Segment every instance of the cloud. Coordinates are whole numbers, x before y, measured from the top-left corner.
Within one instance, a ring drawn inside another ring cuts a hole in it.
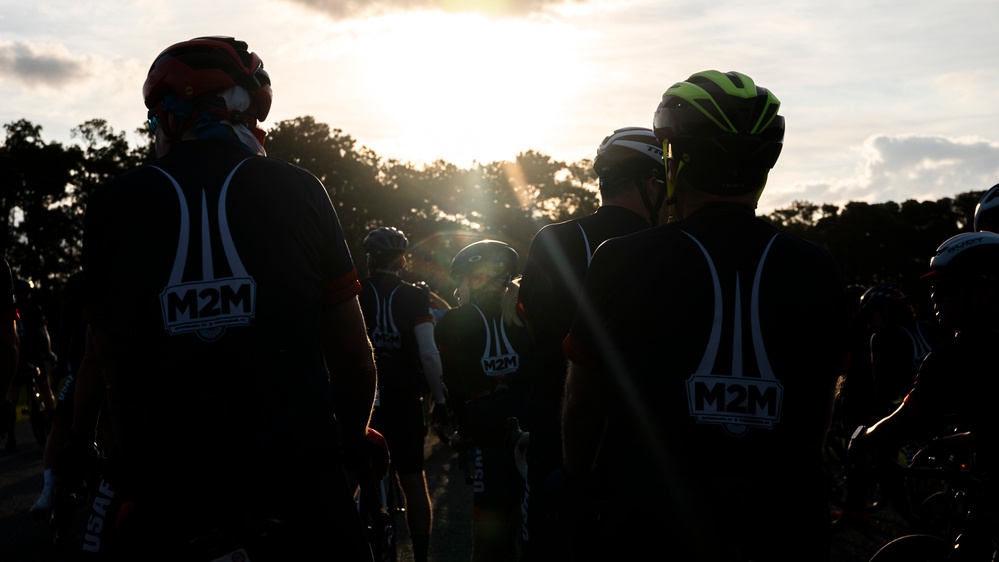
[[[851,177],[835,180],[800,183],[793,188],[777,195],[782,202],[770,201],[776,207],[783,207],[795,200],[803,200],[818,204],[828,203],[843,205],[850,201],[862,201],[872,203],[888,201],[902,202],[907,200],[932,201],[968,192],[985,190],[999,181],[999,142],[973,137],[950,137],[912,134],[898,135],[879,134],[868,137],[858,151],[859,158],[856,174]]]
[[[570,4],[584,4],[589,0],[286,0],[314,10],[325,13],[335,18],[356,18],[386,14],[390,12],[428,10],[439,10],[452,13],[477,13],[494,16],[526,16],[544,11],[548,7]]]
[[[59,87],[86,78],[89,73],[84,69],[88,68],[83,58],[72,56],[62,45],[44,44],[32,44],[21,42],[0,43],[0,74],[9,79],[16,80],[32,87],[38,86]]]

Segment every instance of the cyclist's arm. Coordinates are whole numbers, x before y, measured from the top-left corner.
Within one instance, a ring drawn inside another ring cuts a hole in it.
[[[368,337],[358,299],[354,296],[342,302],[325,306],[322,311],[321,338],[322,349],[330,375],[330,382],[337,406],[336,415],[341,438],[345,444],[361,443],[367,433],[367,426],[372,412],[377,378],[372,346]]]
[[[446,400],[444,390],[441,359],[434,337],[434,323],[429,320],[418,324],[414,327],[414,331],[421,362],[426,379],[436,404],[444,404]]]
[[[562,413],[563,467],[570,474],[581,476],[589,474],[592,470],[605,434],[607,419],[606,405],[601,386],[598,382],[599,373],[592,369],[570,361],[566,382]]]
[[[85,353],[77,370],[75,381],[72,428],[73,433],[84,435],[91,435],[96,431],[98,420],[107,392],[96,351],[97,345],[101,345],[103,332],[100,328],[88,327],[85,343]]]

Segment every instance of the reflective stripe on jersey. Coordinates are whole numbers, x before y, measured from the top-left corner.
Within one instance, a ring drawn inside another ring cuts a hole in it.
[[[501,380],[507,374],[517,371],[520,366],[520,357],[508,338],[505,327],[504,316],[502,312],[498,318],[493,318],[491,324],[482,311],[477,305],[471,305],[480,313],[485,329],[485,342],[483,354],[481,359],[482,369],[486,376],[495,377]]]
[[[371,333],[372,345],[377,349],[397,350],[402,348],[402,335],[395,322],[392,312],[392,302],[395,294],[402,285],[397,285],[391,292],[387,298],[382,298],[374,284],[369,280],[368,282],[375,296],[375,317],[376,321]]]
[[[714,263],[706,248],[690,233],[681,230],[697,245],[707,262],[714,289],[714,319],[704,354],[696,370],[686,382],[689,413],[699,424],[722,424],[728,432],[735,435],[742,435],[751,427],[771,428],[779,421],[784,388],[777,379],[767,356],[760,324],[759,298],[760,282],[764,265],[777,234],[771,237],[760,256],[754,276],[749,306],[751,338],[760,377],[744,377],[742,350],[742,314],[744,307],[741,301],[740,282],[737,272],[734,285],[734,294],[731,304],[733,312],[733,333],[731,366],[727,375],[716,375],[716,370],[726,371],[715,363],[721,346],[725,302],[721,283]]]
[[[221,338],[228,326],[248,325],[255,314],[256,298],[256,283],[245,269],[236,249],[229,227],[226,211],[226,198],[231,181],[236,172],[249,157],[235,165],[226,178],[220,190],[214,226],[210,212],[205,190],[201,190],[201,279],[194,279],[185,269],[190,248],[191,220],[189,204],[178,181],[169,173],[154,165],[149,166],[163,173],[173,186],[179,201],[180,219],[176,252],[169,279],[160,296],[163,325],[171,336],[194,332],[204,341],[213,341]],[[228,275],[217,277],[214,268],[211,238],[213,226],[218,232],[229,269]]]
[[[592,259],[592,250],[586,233],[581,224],[577,221],[577,225],[582,235],[584,244],[587,256],[587,265],[588,267]]]

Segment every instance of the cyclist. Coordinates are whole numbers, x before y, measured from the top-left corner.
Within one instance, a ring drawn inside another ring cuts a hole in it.
[[[971,433],[976,447],[976,462],[981,473],[986,475],[995,470],[999,461],[999,435],[994,418],[994,405],[990,393],[982,391],[982,381],[990,380],[997,372],[994,354],[999,342],[999,234],[988,232],[957,234],[941,244],[930,261],[929,271],[922,277],[930,283],[935,316],[950,337],[936,345],[922,361],[910,390],[896,410],[870,427],[859,427],[849,449],[850,459],[864,459],[880,448],[894,448],[920,435],[928,428],[938,427],[942,418],[956,414],[959,427]],[[992,530],[999,529],[999,495],[994,481],[985,483],[985,509],[976,515],[990,519]]]
[[[18,363],[19,347],[19,338],[17,326],[17,308],[14,295],[13,282],[9,264],[4,256],[3,266],[0,270],[0,285],[3,291],[0,301],[0,388],[7,389],[14,377]],[[11,416],[10,411],[15,405],[11,403],[4,403],[4,412],[0,412],[0,438],[14,435],[16,415]]]
[[[975,231],[999,232],[999,184],[996,184],[987,190],[980,199],[975,209],[973,225]]]
[[[938,324],[918,318],[905,288],[896,283],[883,283],[870,288],[861,298],[861,316],[871,332],[870,345],[874,390],[878,407],[873,414],[877,420],[894,410],[908,391],[920,363],[933,346],[945,337]]]
[[[51,372],[56,360],[56,355],[52,350],[47,318],[42,308],[32,297],[34,283],[28,279],[19,278],[14,281],[14,291],[18,314],[20,346],[19,361],[15,377],[7,387],[5,409],[6,423],[12,427],[16,417],[15,407],[23,384],[35,369],[40,369],[39,390],[47,412],[50,416],[55,408],[55,397],[51,387]],[[15,451],[17,447],[15,432],[10,432],[5,447],[7,452]]]
[[[584,494],[602,494],[605,504],[590,557],[597,559],[639,559],[650,546],[635,537],[635,525],[656,530],[656,541],[681,560],[821,560],[830,558],[827,497],[822,475],[821,456],[837,379],[845,371],[848,313],[838,269],[831,255],[818,245],[783,232],[754,215],[757,202],[780,152],[785,125],[775,96],[743,73],[710,71],[697,73],[667,89],[654,115],[653,128],[667,155],[671,223],[603,242],[593,255],[576,315],[563,347],[570,362],[563,411],[563,465],[568,501],[580,502]],[[589,490],[589,477],[596,469],[608,472],[607,487]]]
[[[871,424],[895,409],[909,389],[921,361],[935,344],[943,339],[944,335],[938,325],[917,317],[907,290],[899,283],[881,283],[871,287],[861,296],[859,320],[865,324],[870,335],[868,341],[868,356],[870,364],[869,408],[861,420],[850,427],[851,432],[859,425]],[[838,516],[834,513],[834,526],[854,522],[868,521],[867,503],[870,478],[874,476],[871,466],[849,466],[847,472],[848,485],[846,510]],[[886,451],[885,462],[893,461],[890,451]]]
[[[423,395],[431,391],[434,400],[433,415],[438,418],[447,413],[440,358],[434,339],[434,324],[427,292],[402,280],[399,273],[406,267],[405,252],[409,243],[404,233],[396,228],[383,226],[370,231],[363,242],[369,275],[361,281],[362,291],[359,297],[369,337],[374,348],[378,374],[378,393],[370,425],[384,436],[406,501],[406,514],[416,562],[427,562],[432,523],[432,510],[424,468],[424,444],[427,431],[424,415]]]
[[[436,327],[435,337],[441,356],[445,383],[453,411],[456,431],[450,439],[451,446],[471,456],[473,495],[472,535],[474,562],[503,561],[510,560],[516,551],[524,483],[515,465],[512,445],[507,442],[506,418],[517,416],[524,403],[527,389],[526,368],[532,358],[533,346],[526,328],[516,309],[519,254],[506,243],[496,240],[482,240],[466,246],[455,255],[449,271],[457,286],[455,293],[459,305],[446,313]]]
[[[371,442],[366,438],[377,374],[357,297],[361,289],[339,220],[323,184],[310,172],[266,155],[258,122],[266,118],[272,102],[271,82],[259,56],[233,37],[199,37],[169,46],[154,59],[142,88],[158,157],[153,163],[126,172],[93,192],[86,212],[83,254],[88,341],[83,369],[94,360],[105,378],[116,446],[95,492],[82,552],[103,559],[209,560],[208,546],[231,534],[251,534],[229,547],[245,546],[250,560],[304,559],[326,551],[346,560],[371,560],[371,551],[354,501],[349,476],[370,470]],[[235,558],[228,548],[214,557]],[[271,529],[261,541],[258,525]]]
[[[592,215],[545,226],[535,235],[528,252],[520,287],[518,303],[534,341],[536,359],[531,369],[531,390],[524,416],[520,420],[522,428],[529,432],[527,493],[523,539],[525,559],[549,560],[563,553],[546,508],[544,482],[561,464],[560,411],[566,366],[561,344],[569,329],[592,252],[606,239],[631,233],[665,221],[665,169],[662,147],[650,128],[624,127],[605,137],[598,147],[593,168],[599,179],[601,205]]]
[[[86,324],[83,317],[83,281],[82,272],[77,272],[68,279],[64,296],[62,300],[59,327],[59,369],[65,373],[65,379],[56,398],[56,403],[49,435],[45,445],[43,456],[43,488],[38,498],[29,510],[32,515],[39,519],[47,520],[52,509],[56,487],[56,463],[60,452],[68,441],[72,424],[77,372],[84,352],[86,332]]]

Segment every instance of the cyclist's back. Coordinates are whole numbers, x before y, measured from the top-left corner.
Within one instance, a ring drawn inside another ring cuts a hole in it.
[[[391,459],[406,498],[407,519],[416,562],[426,562],[428,555],[430,534],[432,527],[432,511],[424,470],[424,444],[427,431],[423,396],[432,392],[436,416],[446,412],[440,358],[433,338],[434,324],[428,292],[402,280],[398,273],[406,266],[405,251],[409,243],[403,232],[393,227],[380,227],[368,233],[364,242],[370,276],[361,281],[362,291],[359,298],[378,368],[378,395],[370,425],[384,436],[391,454]]]
[[[563,553],[558,531],[545,506],[550,504],[545,484],[551,473],[561,466],[560,412],[567,362],[561,346],[574,316],[591,256],[598,246],[607,239],[636,232],[658,222],[665,198],[665,172],[661,145],[649,128],[625,127],[616,130],[601,141],[593,164],[600,181],[601,206],[593,214],[543,227],[532,240],[520,285],[518,304],[526,319],[535,345],[535,359],[530,368],[531,389],[524,415],[520,416],[522,427],[530,432],[530,442],[527,454],[529,487],[525,510],[525,559],[544,560]],[[648,196],[649,190],[662,196],[653,200]]]
[[[361,288],[336,214],[322,183],[306,170],[266,156],[250,126],[267,116],[271,85],[259,59],[235,38],[199,38],[169,47],[155,60],[144,88],[147,106],[153,110],[159,160],[126,173],[94,192],[88,207],[84,245],[85,284],[93,347],[109,384],[108,402],[118,446],[94,504],[115,507],[126,499],[135,507],[103,522],[105,533],[121,533],[118,545],[130,557],[134,547],[179,560],[188,540],[219,528],[271,517],[284,522],[276,538],[284,556],[332,548],[345,556],[371,554],[342,470],[348,454],[361,450],[373,395],[374,369],[356,296]],[[208,98],[189,99],[172,90],[178,82],[208,89]],[[217,92],[220,76],[232,85]],[[100,547],[113,547],[105,534]]]
[[[784,125],[774,96],[742,73],[705,71],[668,88],[655,115],[655,134],[669,146],[668,184],[675,222],[606,241],[593,255],[580,305],[564,347],[570,363],[563,417],[564,459],[570,482],[585,479],[593,462],[609,474],[611,482],[602,488],[607,504],[599,523],[597,556],[636,556],[644,545],[634,544],[635,523],[662,531],[658,537],[682,560],[818,560],[828,553],[828,505],[821,472],[821,454],[837,379],[845,368],[848,312],[837,267],[831,255],[818,245],[780,231],[755,215],[756,201],[779,154]],[[727,119],[714,119],[696,108],[714,102]]]

